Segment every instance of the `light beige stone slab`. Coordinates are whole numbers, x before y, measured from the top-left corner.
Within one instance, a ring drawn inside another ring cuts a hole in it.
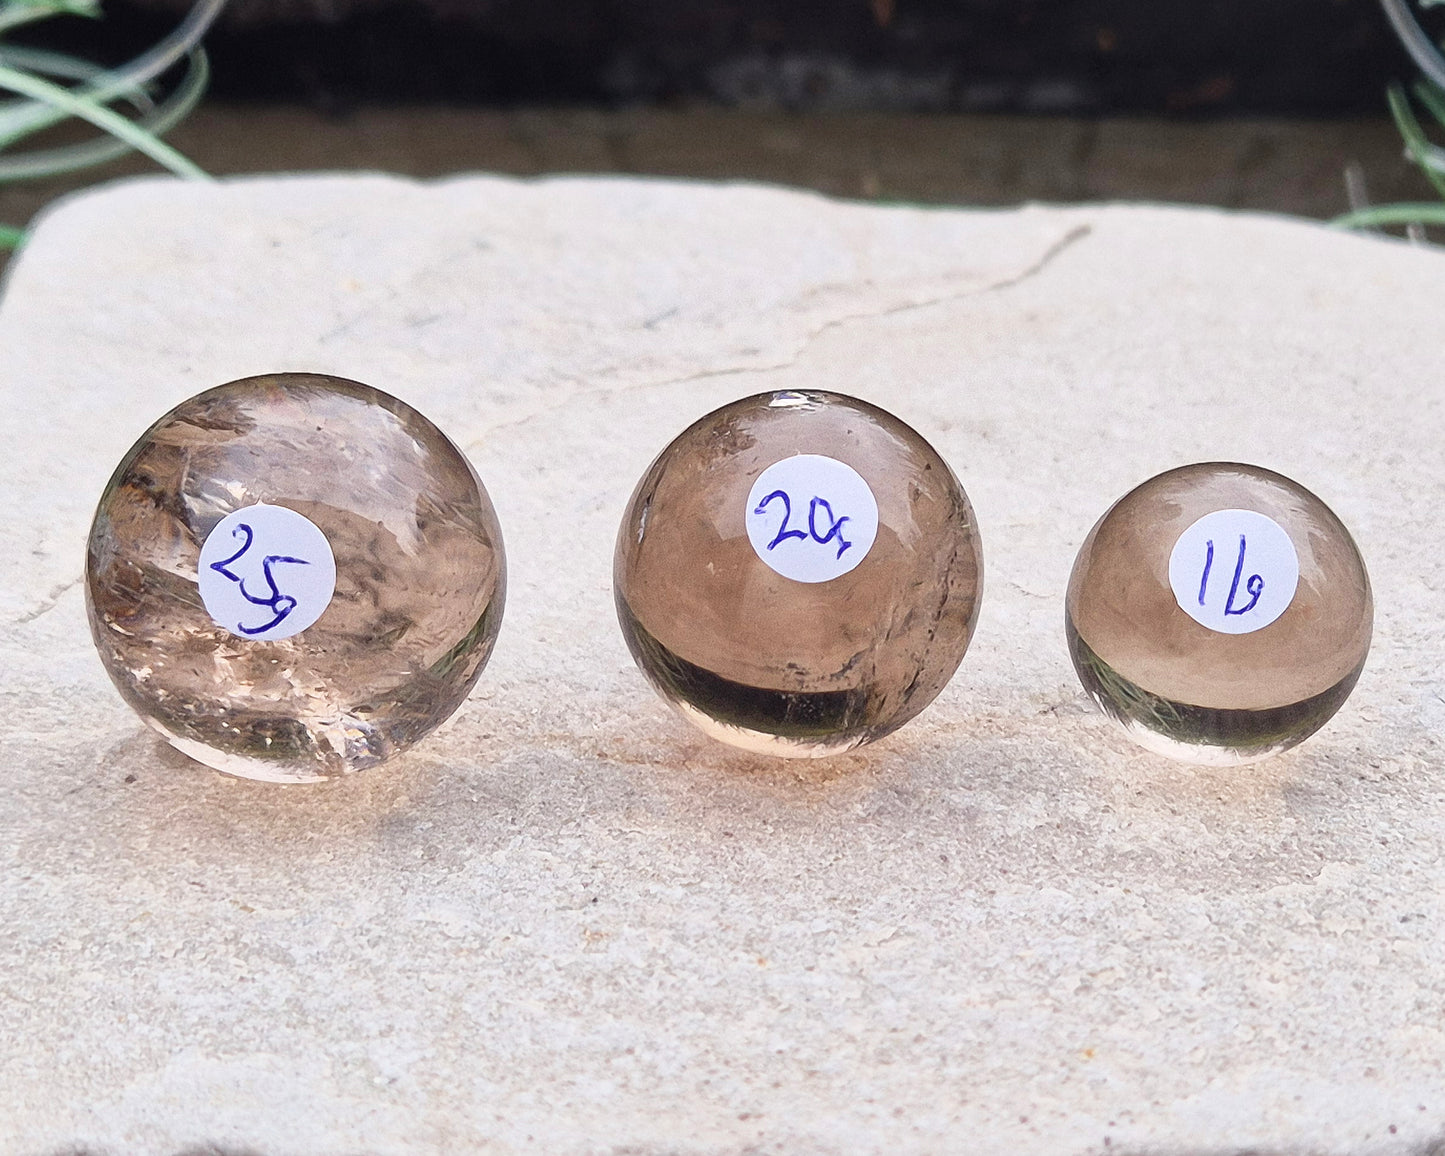
[[[982,1153],[1417,1152],[1445,1130],[1445,581],[1445,393],[1439,367],[1445,257],[1294,221],[1159,208],[970,212],[853,206],[770,189],[573,179],[530,184],[475,177],[432,185],[359,177],[115,185],[58,207],[12,270],[0,315],[0,374],[10,446],[0,462],[0,768],[0,1152],[174,1153],[203,1142],[267,1156],[367,1153]],[[79,581],[91,507],[118,457],[156,416],[189,393],[246,374],[287,369],[343,373],[401,395],[452,434],[490,487],[508,542],[512,590],[499,648],[472,699],[447,730],[388,767],[337,783],[293,789],[227,779],[171,753],[121,705],[89,647]],[[614,624],[608,572],[615,522],[639,473],[672,434],[712,407],[762,388],[834,387],[888,406],[953,463],[981,519],[987,572],[983,621],[961,672],[926,715],[875,748],[816,764],[773,763],[710,744],[671,716],[634,671]],[[1333,723],[1297,752],[1245,770],[1183,768],[1133,749],[1082,699],[1062,645],[1062,594],[1074,553],[1094,519],[1130,486],[1165,467],[1207,458],[1254,460],[1316,490],[1355,531],[1376,582],[1378,642],[1356,694]]]

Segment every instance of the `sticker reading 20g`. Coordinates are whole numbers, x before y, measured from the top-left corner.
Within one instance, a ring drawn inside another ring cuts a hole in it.
[[[1249,510],[1228,509],[1212,512],[1197,520],[1180,535],[1171,552],[1169,571],[1171,587],[1179,606],[1201,625],[1223,634],[1246,634],[1268,626],[1282,615],[1294,598],[1299,580],[1299,561],[1294,545],[1285,530],[1269,517]]]
[[[854,569],[870,551],[878,530],[878,505],[866,481],[849,465],[824,455],[802,454],[778,461],[763,471],[751,488],[745,513],[745,525],[753,549],[768,566],[786,578],[807,583],[828,582]]]
[[[218,625],[239,637],[269,641],[291,637],[315,623],[328,606],[335,590],[336,574],[334,556],[325,534],[305,516],[280,505],[258,504],[232,512],[213,528],[202,547],[198,569],[199,590],[207,611]]]

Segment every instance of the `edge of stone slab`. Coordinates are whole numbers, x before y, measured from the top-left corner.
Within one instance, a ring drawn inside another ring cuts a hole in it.
[[[739,193],[813,202],[831,207],[875,213],[899,212],[956,213],[988,217],[1041,214],[1159,216],[1202,220],[1251,222],[1318,232],[1364,244],[1385,244],[1398,249],[1436,256],[1440,251],[1383,233],[1338,229],[1329,223],[1285,213],[1150,201],[1051,202],[1029,201],[1007,206],[865,201],[834,197],[814,190],[747,180],[722,181],[642,175],[572,174],[523,177],[472,171],[425,179],[376,171],[321,171],[249,174],[216,181],[185,181],[161,173],[119,178],[62,195],[45,206],[31,222],[29,239],[12,257],[0,281],[1,300],[18,274],[33,263],[58,223],[104,206],[112,217],[118,201],[163,194],[175,204],[242,195],[267,186],[296,186],[443,189],[465,185],[500,188],[585,186],[688,192],[705,196],[736,197]]]

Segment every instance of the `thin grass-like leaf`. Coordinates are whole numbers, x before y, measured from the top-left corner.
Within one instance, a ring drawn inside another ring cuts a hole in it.
[[[1411,87],[1416,98],[1441,127],[1445,127],[1445,56],[1418,22],[1408,0],[1380,0],[1399,38],[1424,76]],[[1431,142],[1416,115],[1409,95],[1397,84],[1386,90],[1390,111],[1405,144],[1407,155],[1422,171],[1437,193],[1445,199],[1445,149]],[[1352,197],[1352,211],[1335,219],[1331,224],[1343,228],[1376,228],[1386,226],[1405,226],[1412,241],[1423,241],[1426,225],[1445,225],[1445,203],[1408,203],[1372,206],[1356,204]],[[1417,0],[1422,8],[1443,4],[1445,0]]]
[[[1421,78],[1412,85],[1412,91],[1416,97],[1436,119],[1442,127],[1445,127],[1445,91],[1426,79]]]
[[[64,114],[86,120],[146,155],[178,175],[198,180],[211,180],[206,173],[187,158],[130,120],[101,103],[93,96],[77,93],[56,84],[15,69],[0,66],[0,87],[45,103]]]
[[[53,14],[22,5],[13,4],[0,7],[0,33],[7,32],[15,28],[44,19]]]
[[[98,19],[100,12],[98,0],[8,0],[0,6],[0,32],[58,15],[72,15]]]
[[[1357,210],[1336,218],[1330,222],[1332,227],[1347,228],[1364,228],[1406,225],[1412,223],[1427,225],[1445,225],[1445,202],[1423,202],[1419,203],[1402,203],[1374,206]]]
[[[50,149],[28,151],[12,156],[0,156],[0,182],[45,178],[110,161],[134,150],[128,142],[107,136],[101,139]],[[201,99],[209,79],[209,66],[204,50],[198,49],[190,57],[190,67],[178,88],[150,113],[132,124],[154,137],[162,136],[182,120]]]
[[[1411,86],[1414,94],[1441,125],[1445,127],[1445,92],[1423,78]],[[1416,142],[1415,160],[1424,168],[1434,173],[1445,174],[1445,149],[1428,141],[1422,130]]]
[[[1416,19],[1408,4],[1408,0],[1381,0],[1382,5],[1398,37],[1417,66],[1432,82],[1445,89],[1445,57]]]
[[[70,54],[18,45],[0,44],[0,64],[47,76],[68,80],[90,82],[105,74],[106,68]],[[149,111],[155,103],[144,87],[136,86],[116,96],[128,100],[141,112]]]
[[[171,34],[118,69],[107,69],[75,56],[41,49],[0,44],[0,91],[16,92],[21,100],[0,100],[0,151],[31,134],[72,117],[83,119],[109,135],[82,143],[0,157],[0,182],[52,175],[98,164],[133,151],[141,152],[177,174],[193,179],[210,180],[205,172],[159,138],[195,107],[205,90],[209,75],[208,61],[198,42],[223,8],[226,0],[198,0]],[[0,36],[7,30],[55,15],[100,16],[99,0],[0,0]],[[180,83],[159,103],[148,91],[153,81],[184,57],[188,66]],[[19,227],[0,224],[0,251],[16,249],[28,235]],[[127,103],[139,117],[131,119],[109,106],[116,101]],[[71,82],[72,88],[48,78]]]
[[[191,53],[224,7],[226,0],[199,0],[171,34],[120,68],[106,72],[75,92],[75,96],[102,106],[126,92],[144,86]],[[0,118],[0,147],[29,134],[63,121],[70,114],[58,106],[37,104]]]
[[[1408,155],[1423,172],[1441,197],[1445,199],[1445,178],[1431,163],[1431,145],[1410,104],[1409,97],[1399,85],[1393,85],[1386,91],[1391,114],[1404,140]]]
[[[89,81],[106,71],[103,67],[78,57],[63,53],[20,46],[0,44],[0,64],[40,75],[75,81]],[[155,107],[155,102],[144,88],[134,88],[116,98],[125,101],[137,114],[146,115]],[[0,101],[0,125],[4,124],[8,116],[27,112],[34,107],[34,101],[22,99]]]

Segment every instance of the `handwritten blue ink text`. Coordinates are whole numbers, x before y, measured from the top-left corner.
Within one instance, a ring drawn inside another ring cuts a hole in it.
[[[248,590],[243,578],[228,568],[248,553],[253,543],[254,536],[251,526],[240,522],[232,530],[233,537],[245,537],[239,550],[229,557],[211,564],[211,569],[237,584],[242,597],[249,603],[270,609],[274,616],[267,622],[258,626],[247,626],[239,622],[236,629],[249,636],[264,634],[279,625],[297,607],[297,599],[280,591],[271,568],[278,564],[310,565],[307,560],[283,555],[268,555],[263,558],[262,570],[269,592],[267,597],[257,597]]]

